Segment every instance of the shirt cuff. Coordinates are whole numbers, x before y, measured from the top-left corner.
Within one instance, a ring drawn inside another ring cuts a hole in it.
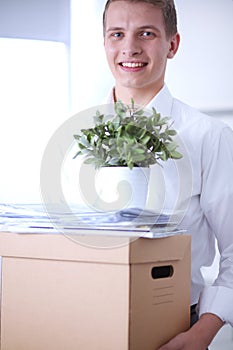
[[[205,313],[211,313],[217,315],[223,322],[228,323],[233,327],[233,289],[222,286],[209,286],[204,288],[203,292],[201,294],[200,299],[198,304],[199,316]]]

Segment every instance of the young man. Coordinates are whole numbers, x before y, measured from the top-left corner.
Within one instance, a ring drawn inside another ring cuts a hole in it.
[[[185,213],[181,224],[186,227],[192,235],[192,305],[198,304],[199,319],[188,331],[178,335],[167,344],[163,346],[158,350],[205,350],[225,322],[233,325],[233,176],[233,133],[228,127],[186,105],[172,97],[164,82],[167,60],[174,57],[179,47],[180,37],[177,31],[176,12],[173,0],[108,0],[105,8],[103,21],[104,29],[104,43],[109,66],[115,79],[115,86],[111,94],[109,103],[119,99],[128,104],[133,97],[136,105],[150,108],[154,106],[158,112],[165,116],[171,116],[180,139],[187,151],[182,160],[183,166],[180,173],[182,192],[178,201],[181,209],[185,201]],[[217,238],[219,250],[221,255],[219,275],[212,286],[205,286],[200,270],[201,266],[208,266],[212,263],[215,253],[215,238]],[[164,166],[164,175],[166,188],[165,205],[169,208],[170,203],[175,201],[177,185],[169,161]],[[186,173],[188,163],[191,175]],[[187,180],[188,175],[191,179],[190,184]]]

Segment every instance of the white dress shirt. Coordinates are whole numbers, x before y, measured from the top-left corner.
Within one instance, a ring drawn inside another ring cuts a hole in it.
[[[152,168],[160,169],[163,175],[151,177],[150,184],[150,206],[157,210],[159,205],[162,210],[174,211],[181,214],[179,225],[187,230],[192,236],[191,304],[199,303],[199,315],[208,312],[218,315],[223,321],[229,323],[233,326],[233,132],[227,125],[194,109],[178,100],[172,97],[166,85],[162,89],[147,106],[148,110],[153,107],[164,117],[171,117],[172,126],[177,132],[177,141],[180,146],[178,150],[183,154],[183,158],[177,161],[171,160],[162,163],[162,167],[154,166]],[[220,255],[220,265],[218,277],[211,286],[206,286],[201,272],[201,267],[211,265],[215,256],[215,242],[216,238]],[[107,101],[112,103],[112,93]],[[161,177],[164,184],[161,186]]]

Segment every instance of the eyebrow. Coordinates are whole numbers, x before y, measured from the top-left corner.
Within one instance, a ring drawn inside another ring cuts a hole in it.
[[[107,29],[106,32],[114,31],[123,30],[123,27],[111,27]]]
[[[152,25],[144,25],[137,28],[137,29],[141,30],[146,29],[152,29],[159,33],[160,33],[160,31],[156,26]],[[125,30],[124,27],[109,27],[106,31],[106,32],[115,31]]]

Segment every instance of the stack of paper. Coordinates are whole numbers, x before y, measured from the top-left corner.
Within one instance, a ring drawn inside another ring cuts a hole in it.
[[[146,233],[158,237],[173,235],[185,232],[183,229],[180,229],[174,215],[162,214],[138,208],[131,208],[118,211],[105,212],[89,211],[85,208],[77,206],[73,206],[68,210],[63,211],[60,207],[54,207],[44,209],[42,205],[36,204],[28,204],[14,205],[2,204],[0,207],[0,230],[5,231],[19,233],[63,233],[76,234],[80,233],[80,229],[84,232],[88,230],[124,231],[133,234],[137,231],[137,236],[141,233],[144,237]]]

